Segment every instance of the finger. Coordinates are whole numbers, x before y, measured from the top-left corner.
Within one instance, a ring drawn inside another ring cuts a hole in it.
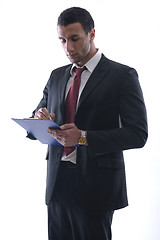
[[[50,117],[50,116],[47,109],[45,108],[40,108],[39,111],[42,115],[43,114],[46,119],[49,119]]]
[[[35,119],[39,119],[38,114],[37,116],[37,111],[34,116]]]
[[[52,129],[48,128],[47,133],[52,134],[54,134],[55,136],[56,132]]]
[[[46,118],[41,112],[37,111],[35,114],[34,118],[37,119],[46,119]]]
[[[43,108],[40,108],[35,114],[34,118],[39,119],[48,119],[45,115]]]
[[[47,116],[43,116],[45,115],[40,112],[38,112],[36,113],[34,118],[39,119],[49,119],[45,117]]]
[[[50,113],[49,115],[52,120],[54,120],[55,116],[55,114],[54,113]]]
[[[76,126],[75,125],[74,123],[68,123],[70,124],[65,124],[60,126],[60,129],[65,130],[70,129]]]
[[[53,129],[54,128],[48,128],[47,133],[48,133],[55,136],[61,136],[62,135],[62,131]]]
[[[63,131],[57,131],[59,130],[54,131],[53,129],[48,129],[48,131],[47,131],[50,135],[52,137],[56,139],[59,143],[63,145],[63,136],[60,135],[62,134],[58,134]]]

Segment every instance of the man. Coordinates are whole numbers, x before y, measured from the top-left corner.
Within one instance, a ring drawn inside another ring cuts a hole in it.
[[[141,89],[136,71],[132,68],[112,61],[106,58],[95,46],[94,41],[95,35],[94,22],[89,12],[81,8],[74,7],[66,10],[61,13],[58,19],[57,29],[59,38],[66,54],[72,64],[53,70],[43,93],[43,97],[33,114],[33,118],[46,119],[52,118],[60,126],[61,130],[48,129],[48,134],[55,138],[61,145],[57,146],[49,145],[47,156],[47,178],[46,201],[48,208],[48,224],[49,240],[111,240],[111,229],[112,217],[115,210],[128,206],[126,189],[125,170],[123,155],[123,150],[143,147],[147,139],[147,123],[145,106]],[[78,95],[76,101],[74,95],[76,91],[75,85],[76,79],[81,80],[78,87]],[[33,138],[29,133],[28,137]]]

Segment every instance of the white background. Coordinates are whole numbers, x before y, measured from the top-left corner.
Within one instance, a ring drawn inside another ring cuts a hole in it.
[[[147,108],[149,125],[149,138],[145,147],[141,149],[125,151],[125,156],[129,202],[129,207],[115,212],[113,223],[113,240],[158,240],[160,236],[160,209],[159,205],[160,199],[159,187],[160,179],[160,129],[159,125],[160,109],[159,85],[160,59],[160,21],[158,0],[103,0],[95,1],[91,0],[83,1],[61,0],[57,1],[51,0],[0,0],[0,108],[1,120],[0,129],[1,148],[0,171],[0,239],[5,240],[14,239],[18,240],[47,239],[47,209],[44,202],[46,174],[46,163],[45,158],[46,146],[36,141],[31,141],[25,138],[26,132],[13,122],[10,117],[29,117],[41,98],[43,89],[48,79],[52,69],[69,63],[58,40],[56,29],[57,18],[63,9],[73,6],[85,7],[92,15],[95,21],[96,37],[95,41],[96,45],[108,58],[128,65],[135,68],[138,72]]]

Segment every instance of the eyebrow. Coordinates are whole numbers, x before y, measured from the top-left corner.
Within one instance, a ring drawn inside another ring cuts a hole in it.
[[[69,38],[80,37],[78,34],[74,34],[70,36],[69,37]],[[60,39],[64,39],[65,38],[61,36],[57,37]]]

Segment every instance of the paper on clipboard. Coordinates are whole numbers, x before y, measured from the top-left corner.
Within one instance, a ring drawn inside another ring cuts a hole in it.
[[[50,136],[51,135],[47,133],[48,128],[52,128],[59,129],[59,126],[53,121],[49,119],[44,120],[40,119],[30,118],[22,119],[12,118],[13,122],[14,121],[22,127],[29,133],[32,135],[42,143],[44,144],[55,145],[61,145],[56,139]]]

